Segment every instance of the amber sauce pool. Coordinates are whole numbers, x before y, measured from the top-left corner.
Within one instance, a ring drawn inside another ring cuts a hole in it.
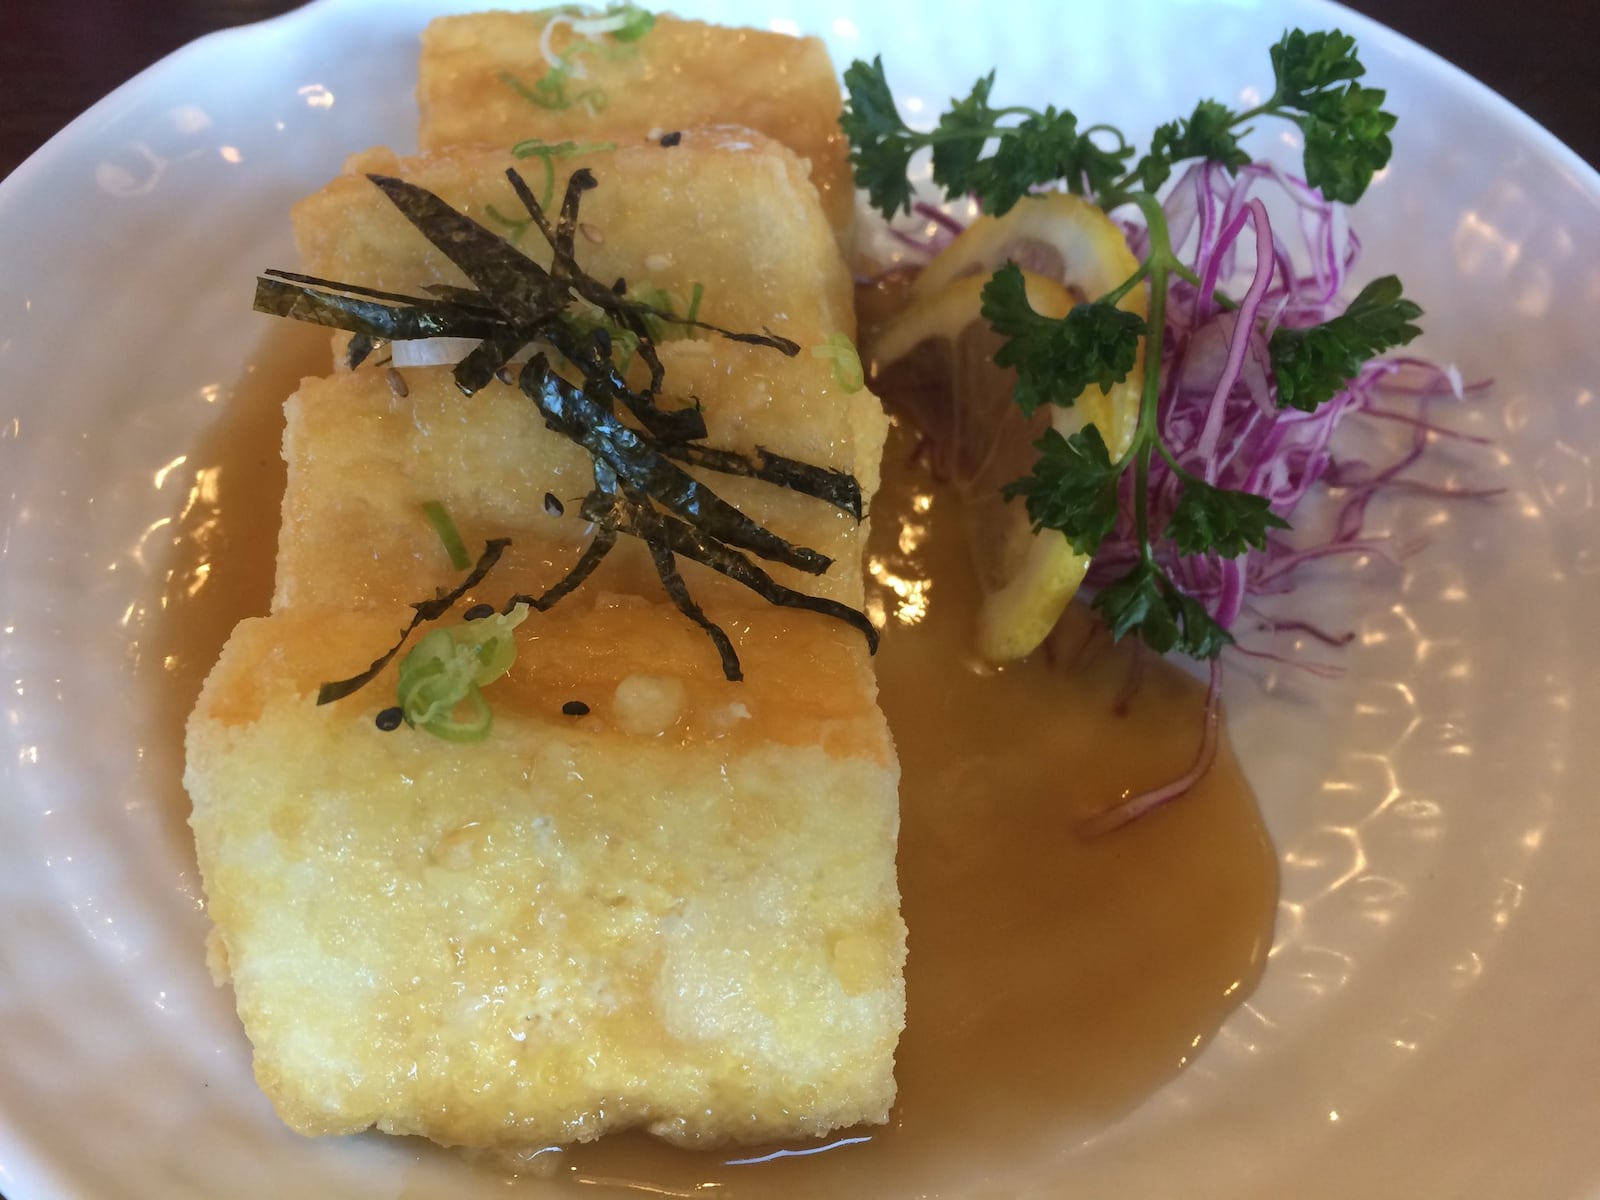
[[[275,558],[286,471],[281,455],[284,402],[305,376],[326,374],[333,368],[328,333],[314,326],[262,321],[267,330],[257,354],[228,394],[217,401],[223,411],[188,450],[182,477],[188,486],[173,524],[174,537],[159,599],[160,619],[151,623],[141,662],[161,668],[158,681],[163,724],[172,730],[181,772],[183,727],[204,682],[234,625],[245,617],[267,614],[273,591]]]
[[[1107,837],[1083,837],[1079,822],[1129,792],[1167,781],[1188,767],[1201,733],[1202,687],[1159,661],[1132,665],[1071,618],[1051,641],[1051,652],[1001,672],[979,666],[969,654],[975,595],[956,504],[916,466],[910,433],[895,429],[872,516],[870,605],[885,623],[878,678],[902,766],[899,874],[910,937],[907,1026],[896,1057],[899,1098],[888,1126],[844,1130],[824,1142],[713,1153],[678,1151],[636,1134],[537,1155],[510,1191],[537,1193],[559,1179],[579,1194],[802,1196],[959,1195],[1061,1152],[1135,1105],[1182,1069],[1257,982],[1270,942],[1277,887],[1275,856],[1225,735],[1214,767],[1188,797]],[[302,375],[327,371],[326,335],[285,326],[273,333],[214,428],[190,451],[194,477],[152,646],[166,664],[160,688],[175,736],[233,622],[268,609],[282,485],[281,404]]]

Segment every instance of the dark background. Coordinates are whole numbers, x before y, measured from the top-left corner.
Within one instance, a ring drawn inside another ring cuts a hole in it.
[[[0,177],[7,174],[56,131],[113,88],[164,55],[205,32],[276,15],[297,6],[296,0],[0,0]],[[1600,164],[1600,8],[1595,0],[1355,0],[1349,6],[1394,27],[1478,77],[1536,118],[1592,164]]]
[[[297,0],[0,0],[0,178],[7,174],[65,124],[122,82],[173,50],[208,31],[271,17],[298,6]],[[1398,30],[1476,76],[1531,115],[1592,164],[1600,163],[1600,0],[1353,0],[1349,6]]]

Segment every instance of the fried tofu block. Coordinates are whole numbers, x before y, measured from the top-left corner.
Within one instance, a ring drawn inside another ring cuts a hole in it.
[[[362,671],[412,619],[410,604],[457,580],[421,505],[440,500],[470,543],[509,535],[514,547],[455,611],[542,589],[566,572],[591,533],[575,512],[593,477],[588,454],[546,428],[532,401],[503,383],[464,398],[446,368],[366,368],[305,382],[286,410],[289,470],[272,615],[236,627],[188,723],[186,777],[219,977],[231,979],[261,1085],[289,1126],[309,1135],[378,1130],[493,1151],[518,1151],[638,1127],[685,1146],[791,1138],[889,1118],[894,1049],[904,1021],[905,936],[895,876],[898,769],[862,634],[816,613],[776,607],[705,568],[682,562],[685,584],[738,650],[746,680],[728,683],[706,635],[667,600],[643,549],[625,539],[584,587],[520,626],[517,663],[486,691],[495,716],[487,739],[466,745],[375,723],[396,696],[398,657],[355,694],[319,707],[318,686]],[[508,153],[523,130],[493,149],[455,148],[406,160],[373,150],[294,214],[308,272],[413,295],[426,283],[467,283],[360,173],[402,174],[549,260],[536,231],[508,226],[522,215],[503,173],[512,164],[556,204],[570,170],[589,164],[601,185],[584,196],[578,258],[593,275],[666,290],[682,306],[700,284],[702,318],[731,328],[780,332],[803,346],[798,358],[710,337],[661,342],[665,405],[699,403],[711,445],[752,454],[758,447],[856,474],[868,498],[876,488],[886,420],[870,392],[846,392],[816,345],[854,329],[851,284],[805,160],[759,132],[694,128],[666,148],[621,125],[574,134],[618,147],[531,161]],[[779,582],[860,606],[864,526],[822,501],[752,480],[696,471],[750,518],[837,560],[821,579],[772,564]],[[601,56],[613,96],[625,96],[629,71],[680,73],[706,27],[664,18],[631,55]],[[745,67],[767,97],[799,94],[815,48],[754,35]],[[425,144],[437,143],[443,113],[483,84],[446,79],[437,57],[423,69]],[[456,31],[501,51],[492,22],[540,19],[493,13]],[[665,109],[628,98],[611,115],[665,120]],[[828,134],[839,97],[824,55]],[[795,100],[787,128],[804,129],[811,100]],[[761,103],[745,101],[738,116],[768,128]],[[551,515],[545,493],[567,502],[567,515]]]
[[[400,614],[303,609],[245,622],[235,631],[189,725],[187,784],[217,953],[232,979],[261,1085],[290,1127],[309,1135],[381,1130],[496,1151],[578,1140],[638,1125],[681,1145],[801,1136],[888,1118],[894,1046],[903,1023],[904,936],[894,872],[897,770],[861,638],[848,629],[770,610],[736,623],[751,682],[735,686],[706,671],[699,633],[664,605],[592,597],[532,619],[517,667],[495,687],[496,725],[489,740],[466,746],[373,725],[393,675],[328,708],[314,705],[318,681],[362,666],[369,647],[391,638]],[[569,698],[592,706],[582,719],[560,713]]]
[[[705,125],[736,123],[749,126],[788,146],[806,163],[832,227],[843,232],[854,218],[855,192],[847,159],[848,145],[837,124],[842,105],[839,82],[822,41],[756,30],[727,28],[661,14],[645,35],[628,43],[602,34],[591,39],[575,34],[571,17],[547,12],[492,12],[436,18],[424,32],[419,70],[420,145],[425,149],[484,142],[505,149],[526,139],[624,142]],[[567,73],[552,72],[552,57],[576,66]]]
[[[570,174],[581,165],[591,168],[599,184],[583,197],[575,249],[580,267],[596,278],[664,289],[684,312],[698,283],[702,289],[701,318],[733,328],[771,331],[812,347],[838,331],[854,337],[853,283],[797,158],[783,146],[748,129],[722,128],[688,131],[674,148],[641,141],[555,160],[547,177],[542,160],[517,159],[507,151],[461,146],[405,159],[379,148],[352,157],[341,176],[293,208],[295,235],[304,269],[314,275],[414,295],[424,284],[468,285],[469,281],[364,177],[368,172],[398,176],[429,190],[494,232],[509,233],[527,255],[548,266],[551,253],[536,228],[517,233],[506,221],[524,214],[504,173],[512,166],[557,209]]]
[[[288,404],[284,455],[289,467],[273,610],[306,606],[387,607],[422,599],[458,578],[421,506],[441,502],[474,552],[489,538],[511,537],[512,545],[493,576],[503,595],[542,592],[568,571],[591,536],[578,504],[593,485],[592,462],[585,450],[545,428],[537,407],[515,387],[495,383],[471,397],[462,396],[446,366],[405,370],[405,396],[397,395],[382,370],[366,368],[304,383]],[[758,447],[857,475],[867,498],[875,491],[887,421],[870,391],[843,392],[828,361],[804,354],[792,360],[768,348],[708,339],[661,344],[667,383],[663,405],[699,400],[708,428],[707,445],[752,454]],[[780,584],[861,607],[865,524],[827,502],[757,480],[696,469],[693,473],[742,512],[795,544],[813,547],[835,561],[823,576],[812,576],[777,562],[761,564]],[[645,547],[625,537],[609,557],[595,585],[614,591],[657,596],[661,588]],[[742,587],[693,562],[680,566],[695,596]],[[566,512],[558,518],[545,510],[546,492],[562,501]]]

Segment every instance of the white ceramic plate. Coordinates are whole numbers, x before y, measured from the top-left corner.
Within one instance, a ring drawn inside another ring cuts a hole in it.
[[[1283,857],[1280,937],[1262,986],[1193,1066],[1124,1122],[989,1175],[996,1193],[1211,1197],[1600,1195],[1600,888],[1600,808],[1591,797],[1600,769],[1600,655],[1588,630],[1600,606],[1600,535],[1593,460],[1600,451],[1600,178],[1517,111],[1413,44],[1317,0],[1080,0],[1006,5],[1002,22],[972,4],[709,2],[678,6],[717,19],[803,28],[828,38],[838,60],[881,51],[903,96],[934,106],[998,63],[1004,96],[1061,102],[1139,135],[1208,94],[1232,100],[1270,83],[1265,51],[1287,25],[1349,28],[1401,117],[1394,163],[1359,209],[1369,272],[1396,269],[1428,312],[1426,351],[1497,382],[1492,397],[1460,422],[1497,439],[1493,451],[1443,458],[1441,476],[1510,489],[1496,505],[1410,502],[1383,515],[1399,536],[1431,539],[1404,577],[1373,567],[1321,598],[1330,617],[1359,631],[1337,682],[1261,681],[1237,671],[1229,700],[1237,742]],[[0,186],[0,1108],[0,1188],[13,1200],[64,1197],[487,1196],[505,1191],[495,1180],[381,1137],[311,1142],[284,1132],[255,1088],[227,992],[213,990],[202,964],[203,915],[186,829],[172,714],[152,703],[141,659],[159,643],[165,531],[195,479],[180,460],[213,423],[264,334],[248,307],[255,270],[291,260],[286,208],[335,173],[345,153],[373,143],[412,146],[415,36],[431,6],[412,0],[326,0],[275,22],[210,37],[171,57],[97,105]]]

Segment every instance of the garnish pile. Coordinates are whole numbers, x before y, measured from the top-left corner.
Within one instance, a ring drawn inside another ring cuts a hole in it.
[[[1140,266],[1125,282],[1055,320],[1031,310],[1017,266],[1003,265],[983,288],[983,315],[1005,340],[994,361],[1017,371],[1015,400],[1029,415],[1046,403],[1069,407],[1090,386],[1106,390],[1125,379],[1140,357],[1162,369],[1146,369],[1136,431],[1129,449],[1115,461],[1092,423],[1070,436],[1047,430],[1031,474],[1006,486],[1005,495],[1023,499],[1035,528],[1059,530],[1080,554],[1094,555],[1095,606],[1116,638],[1136,631],[1151,648],[1213,660],[1229,643],[1248,588],[1306,558],[1275,538],[1295,504],[1331,464],[1326,441],[1338,416],[1360,404],[1359,391],[1394,366],[1372,359],[1415,338],[1421,313],[1393,275],[1374,280],[1341,312],[1335,302],[1355,255],[1334,236],[1333,204],[1356,202],[1390,156],[1394,116],[1382,108],[1385,92],[1364,85],[1353,38],[1337,32],[1292,31],[1271,49],[1276,89],[1266,102],[1243,111],[1203,99],[1190,115],[1158,127],[1144,155],[1108,124],[1083,126],[1070,110],[992,106],[993,72],[953,103],[931,132],[915,132],[900,118],[880,60],[855,62],[844,74],[849,99],[843,119],[858,183],[886,218],[914,206],[908,170],[917,151],[931,148],[932,179],[952,195],[971,195],[987,213],[1001,215],[1047,184],[1089,197],[1108,212],[1132,206],[1143,221],[1129,232]],[[1240,141],[1264,117],[1292,120],[1304,137],[1304,182],[1250,160]],[[1272,226],[1257,187],[1278,184],[1298,210],[1313,262],[1305,268]],[[1115,307],[1136,286],[1149,288],[1149,321]],[[1250,273],[1242,297],[1219,290],[1240,268]],[[1193,161],[1163,200],[1156,195],[1180,164]]]
[[[506,174],[531,223],[548,242],[554,259],[548,271],[505,238],[456,211],[432,193],[395,177],[368,176],[405,217],[470,279],[473,288],[431,286],[426,296],[411,296],[273,270],[257,280],[257,310],[351,331],[349,362],[354,368],[371,355],[377,342],[460,337],[476,343],[452,372],[460,390],[469,396],[497,378],[511,382],[510,363],[531,346],[535,351],[514,378],[519,389],[540,411],[547,427],[582,447],[593,458],[594,486],[582,502],[580,516],[595,527],[591,542],[564,578],[539,595],[514,594],[497,617],[451,631],[453,645],[432,633],[410,653],[401,670],[401,718],[456,741],[483,736],[489,727],[477,688],[505,670],[511,631],[529,610],[545,611],[584,582],[624,534],[645,542],[661,584],[676,607],[712,639],[727,680],[743,677],[732,640],[695,602],[677,566],[680,557],[706,565],[778,606],[811,610],[856,627],[875,650],[878,635],[863,613],[835,601],[795,590],[777,582],[750,557],[778,562],[815,576],[827,571],[832,560],[812,548],[793,544],[728,504],[684,466],[753,478],[818,498],[861,519],[863,497],[853,476],[759,449],[752,456],[706,445],[707,428],[698,407],[663,408],[657,401],[665,376],[655,343],[667,326],[701,331],[795,356],[801,347],[775,334],[737,332],[659,307],[630,294],[626,279],[605,283],[583,272],[573,254],[581,197],[597,183],[587,168],[572,173],[555,224],[515,169]],[[322,686],[319,704],[346,697],[377,677],[417,627],[439,618],[486,577],[510,542],[494,538],[457,588],[413,605],[415,616],[396,644],[358,675]],[[429,514],[447,545],[459,540],[442,511]],[[647,383],[630,384],[626,360],[642,362]],[[451,714],[462,701],[480,717],[459,722]]]

